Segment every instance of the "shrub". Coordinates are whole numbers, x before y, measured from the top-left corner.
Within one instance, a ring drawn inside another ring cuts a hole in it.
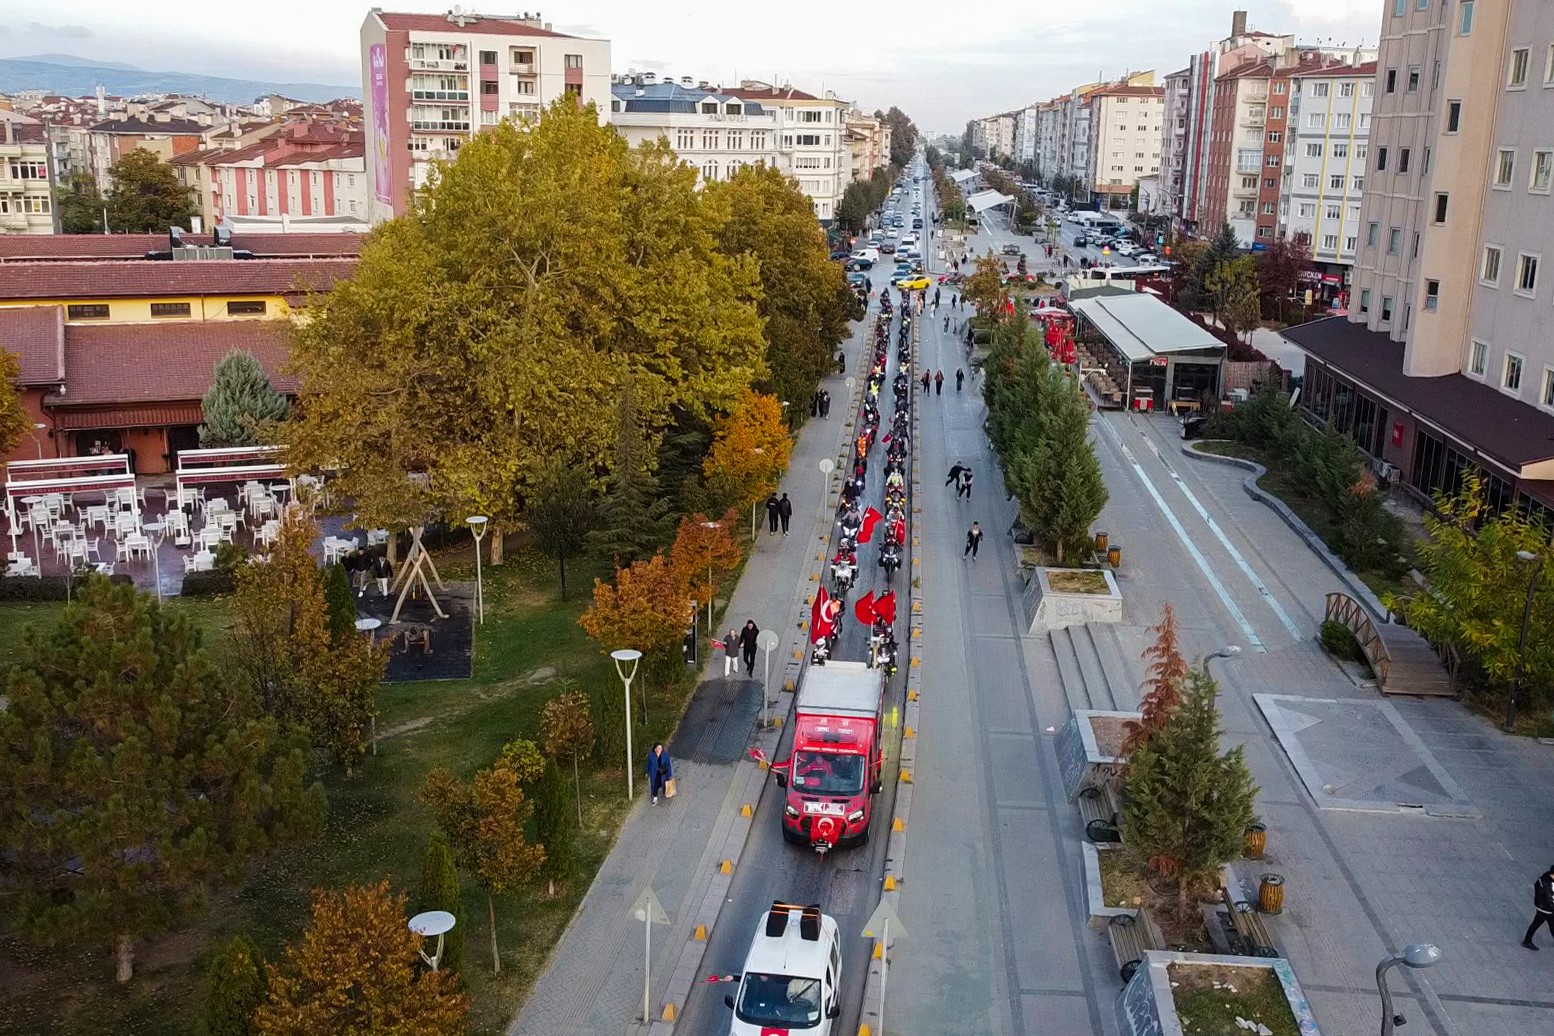
[[[25,602],[64,601],[68,599],[69,584],[65,578],[60,576],[47,576],[42,578],[20,577],[7,577],[0,580],[0,601]]]
[[[235,582],[232,570],[217,569],[205,572],[190,572],[185,574],[180,595],[187,597],[214,596],[229,594],[235,591]]]
[[[622,762],[625,750],[625,726],[626,722],[624,698],[619,688],[608,686],[593,697],[593,712],[595,739],[592,755],[595,761],[611,769]]]

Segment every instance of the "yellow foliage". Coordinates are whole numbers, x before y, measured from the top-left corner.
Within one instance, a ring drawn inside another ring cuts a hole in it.
[[[780,402],[773,396],[745,390],[730,413],[715,423],[713,444],[704,462],[704,471],[714,491],[733,507],[743,511],[775,490],[791,454],[792,444],[784,421]]]

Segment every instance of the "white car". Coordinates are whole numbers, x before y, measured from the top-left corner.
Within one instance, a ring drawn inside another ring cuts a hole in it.
[[[818,904],[802,907],[775,901],[756,929],[735,994],[725,997],[725,1005],[734,1010],[729,1036],[759,1036],[776,1031],[831,1036],[840,1011],[839,995],[841,962],[838,923],[820,911]]]
[[[1131,242],[1126,240],[1116,244],[1113,249],[1122,256],[1132,256],[1138,253],[1138,247]]]

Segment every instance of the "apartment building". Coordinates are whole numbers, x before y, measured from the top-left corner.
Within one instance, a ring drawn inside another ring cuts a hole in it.
[[[1018,163],[1035,163],[1037,155],[1037,144],[1039,105],[1034,102],[1015,112],[1014,132],[1012,148],[1014,160]]]
[[[1190,96],[1191,69],[1187,68],[1168,74],[1163,78],[1158,196],[1155,202],[1157,212],[1169,215],[1178,215],[1187,149],[1187,131]]]
[[[697,171],[698,183],[728,179],[742,166],[760,163],[780,167],[778,145],[783,126],[777,112],[688,78],[658,82],[652,73],[629,78],[619,77],[612,86],[611,123],[632,147],[665,138],[683,162]]]
[[[1244,64],[1216,78],[1209,121],[1209,146],[1203,170],[1200,211],[1206,233],[1228,222],[1242,247],[1261,250],[1273,239],[1277,228],[1291,90],[1290,70],[1278,67],[1277,59],[1268,58]]]
[[[1285,169],[1277,236],[1305,240],[1315,262],[1310,286],[1315,300],[1335,303],[1347,288],[1359,242],[1361,209],[1377,63],[1369,62],[1354,66],[1319,67],[1292,72]]]
[[[610,41],[558,34],[537,16],[494,17],[453,10],[445,15],[388,13],[373,7],[360,29],[365,135],[371,224],[407,212],[416,191],[424,187],[435,160],[451,158],[472,134],[505,119],[535,119],[547,104],[564,95],[595,105],[601,123],[608,119],[610,108]]]
[[[1035,159],[1038,177],[1048,182],[1063,171],[1059,160],[1061,135],[1060,124],[1063,109],[1060,97],[1036,105],[1036,122]]]
[[[0,235],[17,234],[53,234],[56,228],[53,195],[55,181],[45,126],[33,120],[10,111],[0,111]]]
[[[727,88],[725,92],[736,99],[757,104],[775,113],[782,128],[777,143],[780,169],[794,179],[813,204],[817,218],[829,227],[842,194],[852,181],[852,152],[848,143],[845,114],[851,105],[828,90],[821,98],[785,84],[775,85],[756,80],[745,80],[736,88]]]
[[[172,164],[181,181],[194,190],[204,222],[211,227],[225,220],[235,227],[286,232],[318,232],[326,230],[367,230],[368,194],[363,133],[358,129],[299,120],[275,127],[271,133],[243,147],[205,149],[176,157]]]
[[[84,156],[89,165],[88,170],[105,191],[110,181],[109,170],[124,156],[135,150],[147,150],[164,161],[199,149],[210,125],[188,118],[178,117],[165,112],[128,114],[96,123],[88,127]]]
[[[1085,165],[1085,176],[1094,192],[1101,196],[1106,207],[1126,206],[1141,178],[1155,176],[1159,170],[1162,135],[1163,89],[1153,84],[1154,72],[1137,73],[1124,81],[1101,87],[1085,95],[1085,104],[1089,111],[1089,148]]]
[[[844,112],[844,122],[850,153],[851,177],[854,181],[868,179],[876,169],[888,166],[891,160],[892,132],[890,125],[886,120],[868,115],[855,107]]]
[[[1547,336],[1554,286],[1543,266],[1554,227],[1554,10],[1545,0],[1428,3],[1385,0],[1354,281],[1348,314],[1291,328],[1286,335],[1309,355],[1301,404],[1309,416],[1351,434],[1382,470],[1422,496],[1456,489],[1465,470],[1476,469],[1484,475],[1491,507],[1521,506],[1545,520],[1554,518],[1554,342]]]

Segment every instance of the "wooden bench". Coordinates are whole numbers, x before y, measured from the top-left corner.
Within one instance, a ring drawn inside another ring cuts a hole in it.
[[[1077,800],[1086,835],[1093,843],[1111,843],[1120,842],[1121,804],[1120,799],[1112,782],[1107,781],[1085,788],[1079,792]]]
[[[1227,932],[1232,950],[1236,955],[1254,957],[1277,957],[1281,956],[1262,917],[1253,904],[1238,897],[1236,892],[1226,885],[1221,885],[1221,897],[1227,908],[1230,928]]]
[[[1113,918],[1108,925],[1108,935],[1120,978],[1124,984],[1128,982],[1141,964],[1144,953],[1150,950],[1162,950],[1166,948],[1163,936],[1147,909],[1141,908],[1136,915],[1120,915]]]

